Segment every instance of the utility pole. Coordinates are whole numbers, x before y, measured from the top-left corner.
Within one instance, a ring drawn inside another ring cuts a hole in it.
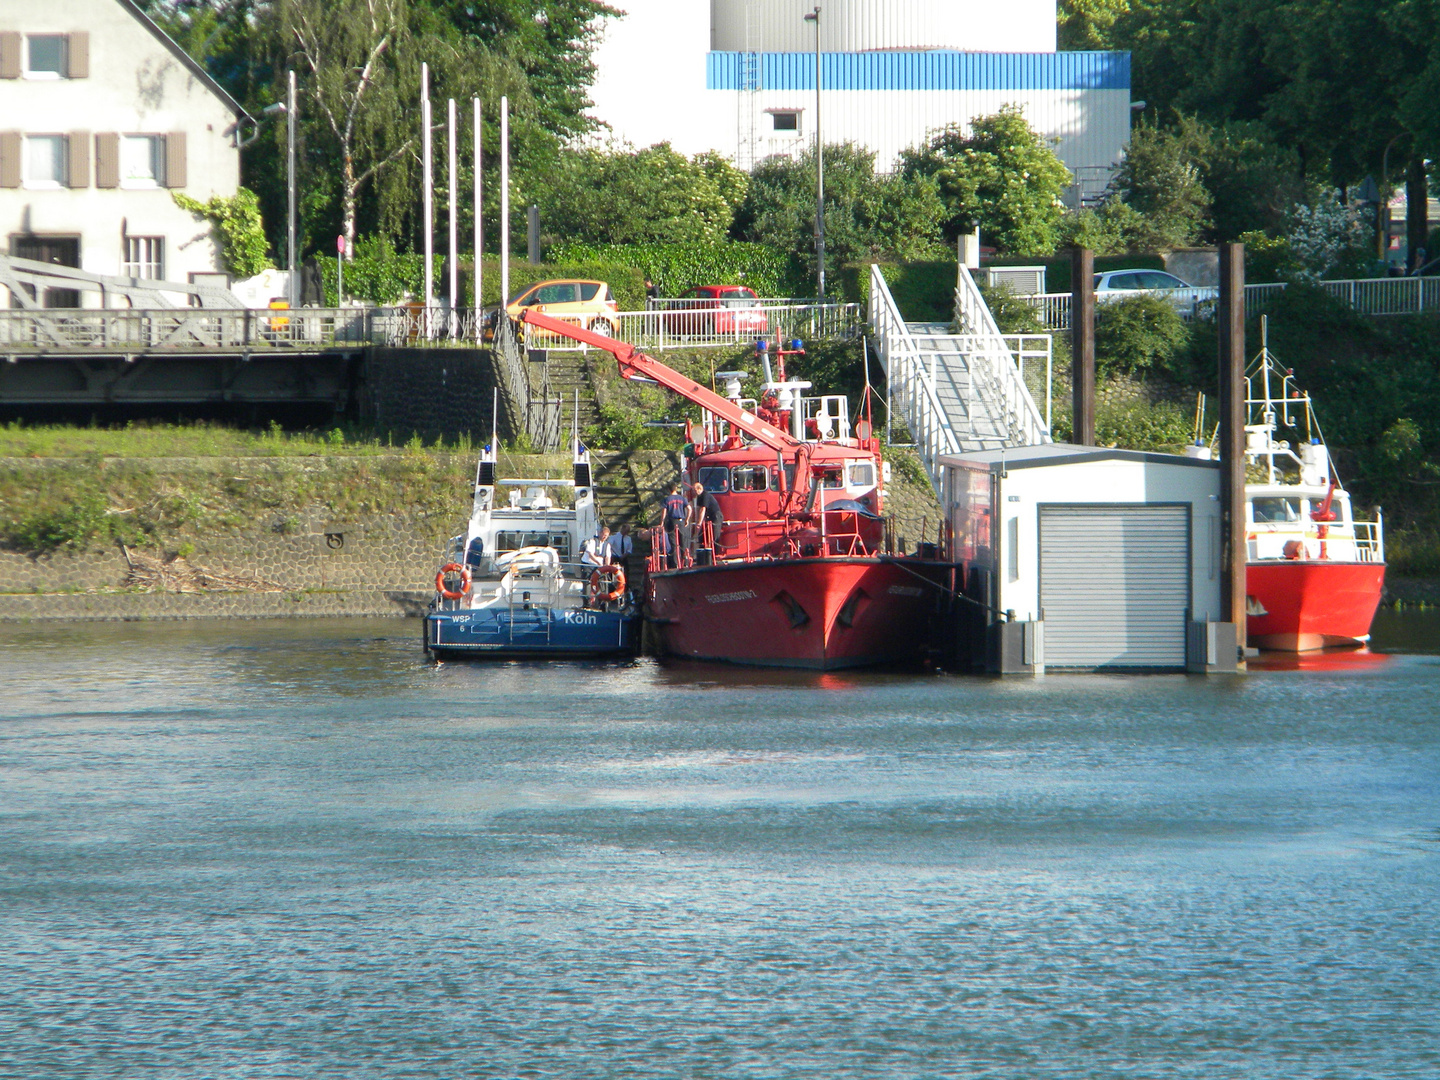
[[[452,338],[458,335],[459,325],[458,306],[458,216],[456,99],[450,98],[447,104],[448,170],[448,199],[449,203],[448,232],[449,265],[448,276],[449,311],[446,316],[450,320],[449,334]]]
[[[510,238],[509,203],[509,136],[508,96],[502,96],[500,104],[500,133],[501,141],[500,184],[500,260],[501,290],[500,303],[502,312],[509,299],[510,284],[509,279]]]
[[[817,282],[818,299],[823,303],[826,295],[825,248],[823,147],[821,121],[822,60],[820,30],[820,18],[821,8],[817,5],[810,14],[804,16],[805,21],[814,21],[816,30],[815,63],[816,96],[815,119],[815,138],[817,177],[816,224]]]
[[[473,143],[472,147],[474,220],[473,225],[474,273],[474,332],[477,345],[481,340],[482,296],[483,272],[482,262],[483,244],[482,211],[482,166],[481,107],[480,98],[472,98],[473,116]]]

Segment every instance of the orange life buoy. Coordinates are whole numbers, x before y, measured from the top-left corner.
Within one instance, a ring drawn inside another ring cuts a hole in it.
[[[471,574],[468,568],[460,564],[452,562],[444,565],[437,573],[435,581],[437,590],[446,600],[460,600],[471,592]],[[461,576],[460,590],[456,591],[447,589],[445,579],[447,574],[458,571]]]
[[[599,567],[591,573],[589,582],[590,604],[598,601],[607,602],[613,602],[619,600],[624,594],[626,583],[626,577],[623,569],[619,566],[611,564]],[[608,593],[600,592],[602,575],[613,575],[615,582],[613,589]]]

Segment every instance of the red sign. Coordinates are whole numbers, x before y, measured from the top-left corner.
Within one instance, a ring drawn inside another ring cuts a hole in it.
[[[337,237],[337,250],[339,254],[345,254],[346,250],[346,238],[343,234],[338,236]]]

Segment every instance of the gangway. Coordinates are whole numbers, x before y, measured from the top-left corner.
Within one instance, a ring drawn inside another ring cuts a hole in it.
[[[935,491],[940,491],[939,457],[948,454],[1050,443],[1050,431],[1025,383],[1015,355],[966,268],[960,266],[956,297],[957,335],[942,325],[905,323],[878,265],[871,265],[869,320],[886,378],[891,408],[905,421]]]

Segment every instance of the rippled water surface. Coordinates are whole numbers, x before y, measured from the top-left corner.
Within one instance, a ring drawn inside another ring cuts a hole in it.
[[[1440,1067],[1440,675],[1440,620],[1421,615],[1383,619],[1376,647],[1406,650],[1273,664],[1237,678],[1054,676],[1014,682],[921,675],[771,675],[692,665],[426,664],[413,621],[1,627],[0,639],[0,1074],[9,1077],[1197,1077],[1436,1077]]]

